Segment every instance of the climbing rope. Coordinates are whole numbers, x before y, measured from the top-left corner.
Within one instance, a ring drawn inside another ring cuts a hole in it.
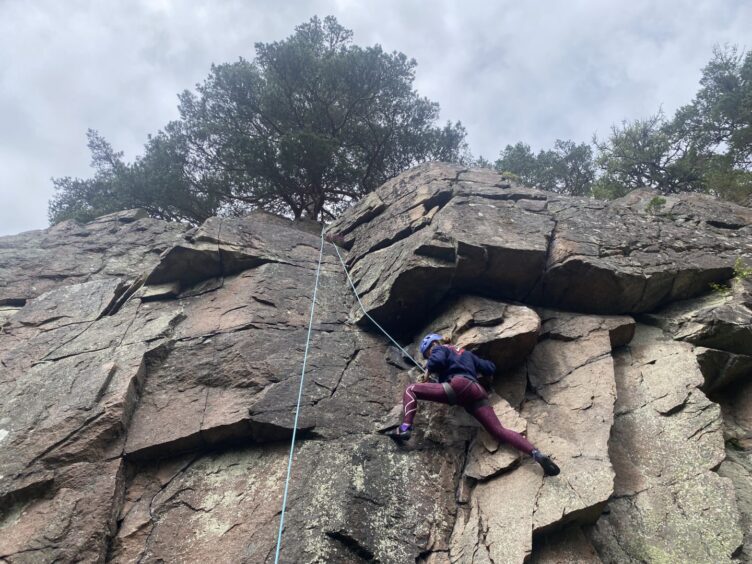
[[[291,471],[294,453],[294,449],[305,375],[317,294],[319,284],[324,245],[324,229],[322,229],[320,237],[320,249],[313,294],[302,368],[291,442],[280,520],[274,564],[279,564],[281,544]],[[425,369],[366,311],[348,270],[336,244],[332,243],[341,264],[358,303],[365,316],[409,359],[421,370]]]
[[[317,292],[319,281],[323,255],[324,241],[324,230],[322,227],[320,250],[310,314],[307,336],[305,347],[301,376],[292,436],[283,499],[275,557],[275,564],[278,564],[279,559],[286,506],[293,459],[295,442],[304,382],[305,373],[312,329]]]
[[[353,282],[343,259],[336,245],[331,243],[335,250],[346,275],[349,283],[353,291],[361,310],[368,319],[409,359],[422,371],[426,368],[419,363],[401,346],[391,336],[366,310],[363,304],[356,288]]]

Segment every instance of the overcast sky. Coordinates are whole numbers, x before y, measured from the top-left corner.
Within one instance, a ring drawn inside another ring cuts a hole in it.
[[[85,135],[87,128],[95,128],[130,159],[140,153],[147,136],[177,116],[177,93],[204,79],[211,64],[253,57],[253,42],[279,40],[291,34],[294,26],[314,16],[334,15],[355,33],[355,42],[364,45],[379,43],[387,50],[399,50],[418,61],[416,87],[420,93],[440,103],[443,120],[461,120],[467,128],[472,153],[494,159],[505,145],[523,139],[535,149],[549,148],[557,138],[589,141],[593,133],[606,134],[612,123],[646,116],[661,107],[669,114],[690,100],[697,89],[701,69],[711,56],[713,45],[728,43],[752,49],[752,2],[715,0],[543,1],[532,2],[475,0],[454,1],[354,0],[300,2],[296,0],[135,0],[121,1],[0,0],[0,235],[47,227],[47,203],[52,193],[51,177],[90,175]]]

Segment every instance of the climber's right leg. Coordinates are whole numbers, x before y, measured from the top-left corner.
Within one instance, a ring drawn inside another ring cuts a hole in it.
[[[503,426],[496,415],[492,407],[488,405],[485,405],[474,408],[467,409],[481,424],[486,430],[490,434],[500,442],[506,443],[520,451],[530,455],[543,469],[546,475],[553,476],[560,474],[560,469],[549,456],[543,454],[531,443],[522,435]]]
[[[533,457],[535,461],[541,465],[546,475],[553,476],[558,475],[560,471],[559,467],[547,456],[543,454],[524,436],[503,426],[496,415],[492,407],[485,401],[487,396],[480,384],[474,382],[467,385],[457,394],[463,399],[461,403],[465,405],[466,410],[477,419],[488,433],[502,443],[506,443],[520,451]]]
[[[502,443],[506,443],[524,453],[530,455],[536,450],[534,445],[527,440],[524,436],[503,426],[490,405],[485,405],[468,411],[477,419],[488,433]]]

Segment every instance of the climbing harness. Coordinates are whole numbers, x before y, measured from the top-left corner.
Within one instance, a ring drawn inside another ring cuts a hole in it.
[[[449,405],[453,405],[457,404],[457,398],[454,390],[448,382],[442,382],[442,386],[446,395],[448,399]]]
[[[304,356],[301,374],[301,378],[294,421],[284,492],[282,506],[278,535],[275,557],[275,564],[278,564],[281,546],[281,542],[284,525],[284,520],[293,458],[297,427],[304,383],[304,379],[313,321],[318,286],[323,255],[324,241],[324,230],[322,227],[320,250],[310,314],[306,343],[304,351]]]

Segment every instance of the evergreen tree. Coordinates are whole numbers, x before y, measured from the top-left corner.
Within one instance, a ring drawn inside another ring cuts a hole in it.
[[[413,165],[427,160],[462,161],[467,155],[464,127],[458,122],[438,126],[439,105],[419,95],[413,88],[416,62],[399,52],[387,53],[380,46],[362,47],[352,44],[352,33],[330,16],[322,20],[314,17],[283,41],[255,44],[256,58],[212,66],[209,77],[193,91],[184,91],[179,97],[180,118],[147,140],[143,156],[127,164],[96,131],[89,134],[94,175],[91,179],[54,178],[57,192],[49,206],[52,223],[71,217],[86,219],[99,214],[136,206],[145,208],[155,217],[199,222],[213,214],[242,214],[257,208],[298,218],[304,216],[319,219],[334,217],[352,202]]]
[[[577,144],[570,140],[556,140],[553,150],[541,150],[536,156],[528,145],[520,142],[514,145],[507,145],[495,165],[497,170],[515,174],[522,183],[550,191],[570,195],[589,195],[595,175],[592,148],[585,143]]]

